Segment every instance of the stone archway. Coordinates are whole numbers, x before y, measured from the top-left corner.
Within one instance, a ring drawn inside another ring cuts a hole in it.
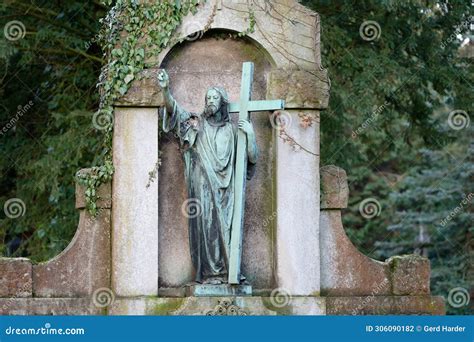
[[[267,80],[274,61],[268,60],[268,55],[251,40],[242,38],[229,38],[229,32],[211,30],[200,40],[180,44],[170,51],[161,66],[169,73],[171,81],[171,90],[178,102],[187,110],[197,112],[201,111],[204,105],[204,95],[208,87],[219,86],[227,90],[231,101],[236,102],[239,96],[242,62],[251,61],[255,63],[255,73],[253,91],[253,100],[265,99],[267,88]],[[273,130],[267,113],[255,113],[253,117],[260,153],[259,166],[247,189],[245,232],[243,254],[243,272],[255,289],[272,289],[274,282],[274,261],[273,241],[275,233],[273,215],[275,207],[272,178],[274,171],[274,153]],[[180,209],[186,198],[183,166],[176,139],[171,134],[160,139],[160,147],[162,163],[159,175],[159,284],[162,294],[169,288],[180,288],[192,280],[192,267],[189,254],[187,226],[187,218],[180,214]],[[170,216],[165,213],[176,213]],[[231,120],[236,121],[236,115]]]
[[[180,61],[180,56],[174,55],[175,64],[166,58],[172,47],[162,52],[154,62],[156,69],[144,70],[142,81],[136,81],[125,97],[116,104],[114,139],[114,162],[116,169],[113,184],[115,203],[113,214],[113,288],[120,296],[151,295],[166,296],[167,291],[158,291],[159,282],[162,288],[180,286],[190,278],[190,266],[185,245],[178,249],[176,241],[186,241],[185,221],[181,218],[152,217],[158,212],[164,212],[172,207],[175,214],[185,195],[182,188],[177,198],[173,198],[169,185],[159,180],[171,177],[170,169],[180,169],[179,159],[171,157],[171,146],[163,145],[167,166],[162,169],[157,181],[145,193],[143,189],[148,180],[148,173],[153,167],[150,157],[158,154],[157,129],[157,110],[162,104],[161,94],[155,80],[157,67],[162,65],[170,68],[171,77],[177,78],[175,95],[190,110],[199,110],[205,87],[220,80],[230,91],[232,97],[237,95],[242,58],[255,60],[259,52],[268,59],[266,64],[257,64],[257,86],[256,93],[263,98],[282,98],[286,100],[287,114],[294,124],[286,130],[312,153],[295,153],[292,147],[276,137],[279,131],[269,129],[269,122],[259,115],[260,141],[267,151],[267,167],[257,178],[270,180],[260,193],[250,194],[248,205],[253,214],[248,215],[246,229],[252,237],[243,242],[250,244],[255,240],[256,244],[244,251],[244,272],[246,257],[249,261],[247,271],[262,290],[281,286],[292,295],[318,295],[320,288],[319,226],[319,111],[327,106],[329,87],[326,71],[320,67],[319,36],[319,16],[295,1],[273,1],[271,6],[264,6],[265,1],[254,1],[255,31],[247,34],[253,44],[229,41],[224,44],[243,44],[236,55],[227,54],[229,60],[236,57],[229,70],[225,70],[225,64],[218,64],[223,77],[217,75],[201,78],[193,74],[206,70],[193,64],[196,56],[201,56],[201,65],[209,72],[211,64],[205,57],[213,49],[219,49],[220,44],[215,43],[211,49],[199,48],[206,45],[206,39],[188,42],[179,53],[194,50],[199,51],[187,55],[188,63]],[[249,26],[248,2],[239,0],[230,2],[210,1],[202,4],[196,14],[187,16],[173,38],[177,41],[187,38],[187,34],[209,30],[246,31]],[[313,118],[309,129],[301,129],[298,123],[301,115]],[[178,276],[171,266],[173,259],[185,270]],[[200,91],[189,93],[186,89],[200,87]],[[266,226],[253,232],[251,226]],[[146,274],[147,278],[132,279],[141,274]],[[265,194],[275,198],[270,201],[264,198]],[[273,139],[265,138],[265,134],[273,134]],[[162,238],[173,242],[168,246]],[[180,228],[176,232],[171,229],[176,225]],[[167,262],[166,253],[173,254]],[[188,87],[188,82],[197,85]]]

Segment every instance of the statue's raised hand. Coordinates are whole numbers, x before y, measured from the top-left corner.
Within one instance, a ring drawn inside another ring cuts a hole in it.
[[[169,84],[169,77],[167,73],[164,69],[162,69],[158,72],[157,76],[158,82],[161,88],[165,89],[168,88]]]

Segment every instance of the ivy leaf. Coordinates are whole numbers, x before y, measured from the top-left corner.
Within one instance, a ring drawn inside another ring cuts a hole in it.
[[[134,80],[135,76],[131,73],[127,75],[124,79],[125,83],[128,84],[132,81]]]
[[[128,87],[126,85],[122,85],[121,87],[120,85],[119,91],[122,96],[125,95],[128,90]]]

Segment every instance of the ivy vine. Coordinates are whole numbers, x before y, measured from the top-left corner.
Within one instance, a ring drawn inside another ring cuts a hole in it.
[[[111,181],[114,170],[112,158],[112,135],[114,118],[113,105],[117,100],[127,93],[132,83],[147,66],[145,62],[159,55],[161,51],[169,45],[173,33],[187,14],[196,11],[199,4],[203,2],[198,0],[145,2],[136,0],[115,0],[102,0],[102,4],[112,7],[105,18],[101,19],[103,28],[99,33],[98,40],[104,52],[104,56],[108,62],[102,69],[98,85],[100,92],[100,102],[98,111],[94,115],[94,127],[102,131],[103,135],[101,162],[87,173],[81,173],[76,176],[78,182],[86,188],[85,193],[86,207],[90,214],[94,216],[98,214],[97,202],[98,198],[98,188],[103,184]]]
[[[103,147],[99,165],[94,167],[87,173],[81,173],[76,176],[77,181],[86,187],[85,193],[86,207],[90,214],[94,216],[98,214],[97,202],[98,198],[98,188],[103,184],[111,181],[114,170],[112,155],[112,138],[114,117],[113,104],[127,93],[133,82],[145,68],[151,67],[159,54],[172,43],[173,34],[186,15],[196,12],[199,5],[207,0],[168,0],[164,1],[116,0],[100,0],[103,4],[111,8],[106,17],[100,20],[103,27],[97,38],[102,48],[107,63],[102,69],[98,84],[100,92],[100,102],[98,111],[94,115],[93,122],[95,128],[103,132]],[[255,20],[253,9],[249,5],[249,26],[248,30],[239,34],[241,36],[254,32]],[[204,31],[210,27],[209,22]]]

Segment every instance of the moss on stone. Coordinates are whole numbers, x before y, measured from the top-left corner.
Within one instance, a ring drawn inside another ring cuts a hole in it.
[[[292,313],[291,303],[282,307],[276,306],[272,303],[271,297],[261,297],[262,301],[262,303],[267,309],[275,312],[279,315],[291,315]]]
[[[153,315],[170,315],[175,311],[179,309],[183,304],[184,300],[184,298],[168,298],[164,299],[158,299],[158,301],[151,310],[150,310]]]

